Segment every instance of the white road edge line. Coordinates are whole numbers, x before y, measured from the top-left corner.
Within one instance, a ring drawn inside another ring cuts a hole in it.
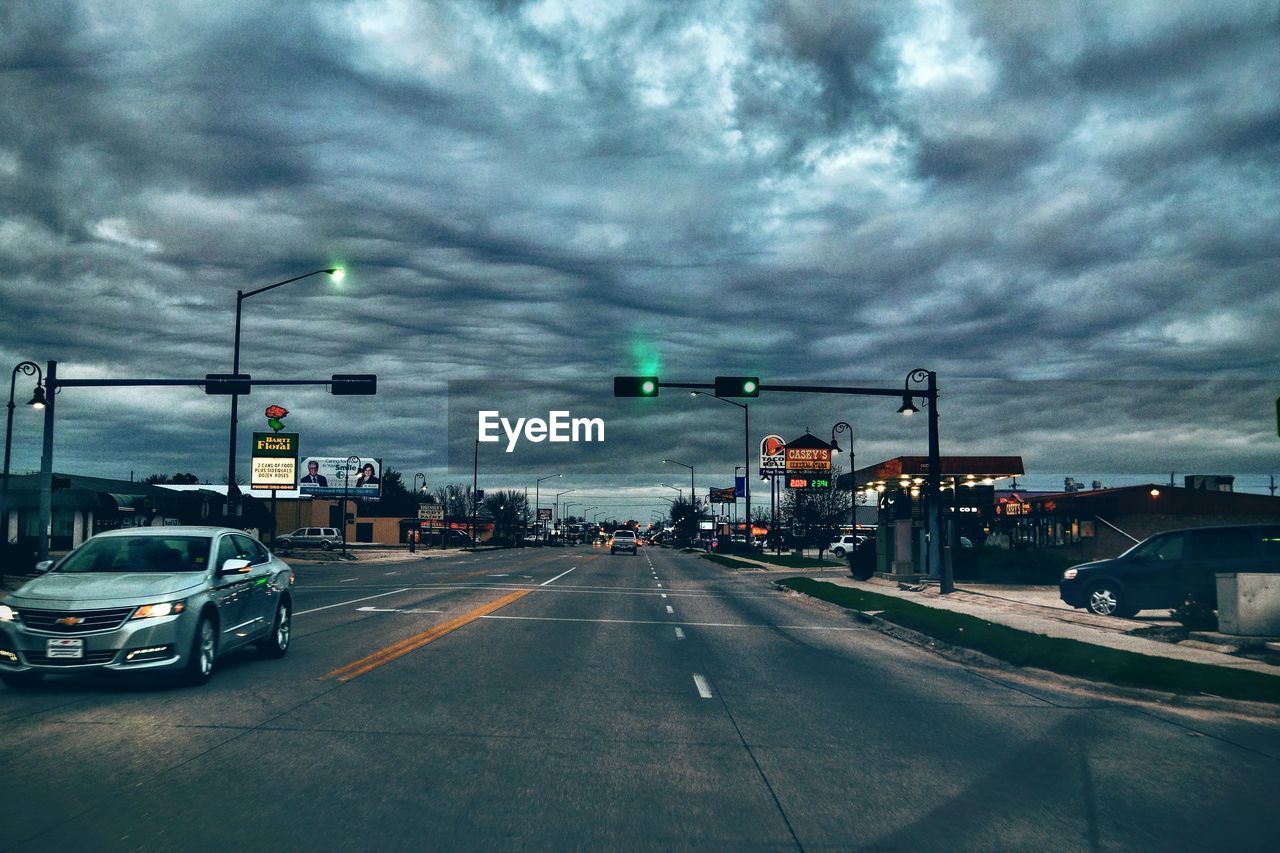
[[[577,567],[576,565],[568,570],[554,577],[547,581],[543,582],[540,586],[546,586],[575,570]]]
[[[677,640],[685,640],[685,632],[678,626],[674,628],[675,635]]]
[[[353,577],[351,578],[350,578],[338,581],[338,583],[344,583],[351,582],[359,579],[357,578],[359,577]]]
[[[693,673],[693,679],[696,688],[701,698],[706,699],[712,699],[713,695],[705,678],[701,674]]]
[[[363,601],[395,594],[410,591],[409,587],[388,592],[382,593],[351,600],[302,611],[298,611],[293,614],[295,616],[304,615],[328,609],[345,606]]]

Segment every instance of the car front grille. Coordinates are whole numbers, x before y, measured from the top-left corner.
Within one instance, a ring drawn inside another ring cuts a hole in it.
[[[22,608],[18,609],[19,618],[24,626],[33,630],[51,633],[75,635],[111,631],[123,624],[133,611],[133,607],[69,611]]]
[[[98,651],[86,651],[83,656],[79,658],[51,657],[44,653],[30,652],[23,653],[28,665],[53,666],[73,666],[98,665],[110,663],[117,654],[117,650],[100,650]]]

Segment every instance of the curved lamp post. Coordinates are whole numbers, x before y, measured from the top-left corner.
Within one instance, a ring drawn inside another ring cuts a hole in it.
[[[832,429],[831,445],[833,453],[839,453],[843,452],[836,440],[837,433],[848,432],[851,487],[851,535],[856,536],[856,481],[854,461],[855,457],[853,428],[848,422],[840,421],[835,424]]]
[[[323,273],[330,275],[335,282],[341,282],[346,272],[340,268],[328,268],[317,270],[279,282],[249,291],[237,290],[234,335],[233,362],[233,374],[240,374],[240,354],[242,303],[246,299],[296,281]],[[232,393],[227,477],[228,483],[227,514],[230,515],[233,497],[239,493],[235,473],[238,411],[238,395]]]
[[[43,375],[39,366],[32,361],[23,361],[14,367],[11,376],[11,385],[9,399],[7,405],[7,412],[3,466],[3,481],[0,485],[0,544],[8,543],[9,518],[8,491],[10,475],[11,445],[12,429],[15,405],[16,379],[19,372],[29,376],[37,376],[37,384],[28,405],[38,410],[43,409],[45,403],[44,390],[42,386]],[[3,579],[3,565],[0,565],[0,579]]]
[[[928,490],[929,508],[928,563],[931,569],[937,571],[940,581],[940,592],[946,594],[955,590],[951,560],[951,549],[941,541],[941,470],[938,427],[937,392],[937,377],[935,372],[922,369],[916,369],[909,372],[904,382],[902,403],[897,412],[907,417],[920,411],[914,404],[914,398],[920,398],[923,405],[929,407],[928,442]]]

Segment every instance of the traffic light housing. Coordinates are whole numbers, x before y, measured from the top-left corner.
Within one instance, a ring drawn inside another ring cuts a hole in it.
[[[376,395],[377,378],[375,374],[333,374],[331,384],[331,394],[337,396]]]
[[[657,397],[660,390],[660,383],[658,376],[614,376],[614,397]]]
[[[760,381],[758,376],[716,376],[714,382],[714,395],[720,397],[758,397],[760,392]]]
[[[206,374],[205,381],[205,392],[209,395],[232,395],[247,396],[251,394],[252,387],[250,374]]]

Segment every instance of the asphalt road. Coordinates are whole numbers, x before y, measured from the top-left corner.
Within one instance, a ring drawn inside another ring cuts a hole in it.
[[[390,563],[299,567],[293,649],[282,661],[260,661],[248,652],[223,661],[209,686],[187,690],[152,680],[51,678],[35,691],[0,690],[0,850],[405,850],[496,849],[1273,850],[1280,835],[1280,721],[1165,709],[983,673],[880,635],[831,606],[774,590],[761,575],[737,575],[692,556],[652,547],[632,558],[579,545]]]

